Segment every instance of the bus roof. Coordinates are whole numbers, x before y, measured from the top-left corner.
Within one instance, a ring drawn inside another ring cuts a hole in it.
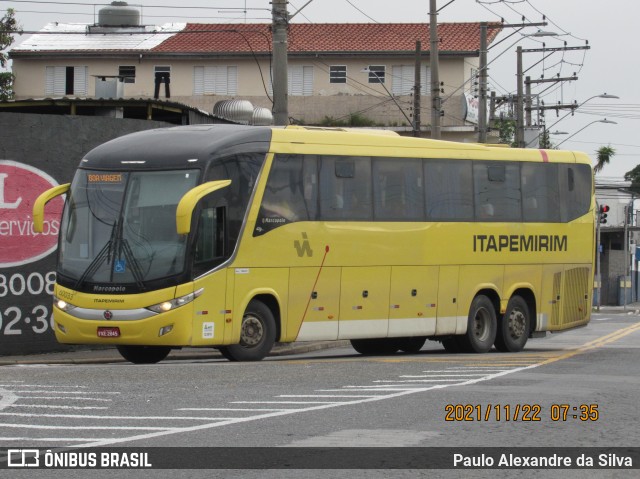
[[[402,136],[387,130],[303,127],[267,127],[213,124],[209,125],[185,126],[148,130],[119,137],[93,149],[81,160],[80,167],[96,169],[147,169],[194,168],[213,158],[241,152],[343,155],[361,156],[406,157],[546,162],[591,163],[591,159],[585,154],[566,151],[530,149],[516,149],[472,143],[463,143]]]

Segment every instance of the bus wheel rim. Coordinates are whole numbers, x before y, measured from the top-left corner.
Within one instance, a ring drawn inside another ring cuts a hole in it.
[[[264,335],[264,328],[260,319],[252,315],[248,315],[243,319],[241,334],[241,344],[248,347],[253,347],[259,344]]]
[[[509,334],[512,338],[517,339],[523,336],[525,332],[526,318],[522,311],[518,310],[513,310],[510,315],[508,320],[508,324]]]
[[[475,337],[480,341],[484,341],[488,338],[490,331],[490,315],[488,311],[484,308],[480,308],[476,312],[473,323],[473,332]]]

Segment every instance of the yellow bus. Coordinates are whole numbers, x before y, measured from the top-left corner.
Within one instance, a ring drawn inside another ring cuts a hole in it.
[[[60,343],[116,345],[125,359],[140,364],[163,360],[173,347],[215,347],[230,361],[260,360],[269,353],[275,342],[350,340],[355,350],[365,355],[420,351],[427,339],[440,341],[448,352],[522,351],[528,338],[587,324],[590,318],[593,279],[595,198],[590,160],[585,154],[564,151],[504,148],[404,137],[386,132],[290,127],[285,128],[226,125],[208,125],[151,130],[124,136],[97,147],[83,158],[72,182],[42,193],[34,207],[34,225],[41,226],[46,202],[66,192],[66,201],[60,228],[54,304],[55,335]]]

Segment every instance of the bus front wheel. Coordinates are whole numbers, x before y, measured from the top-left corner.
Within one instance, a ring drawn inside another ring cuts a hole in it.
[[[269,354],[276,340],[276,326],[274,317],[269,307],[260,301],[256,300],[252,300],[249,304],[245,312],[242,320],[239,344],[224,346],[218,348],[224,357],[232,361],[259,361]]]
[[[497,350],[503,352],[518,352],[523,349],[528,339],[530,328],[530,317],[528,305],[522,297],[518,296],[513,296],[509,301],[504,315],[498,321],[498,327],[495,344]]]
[[[472,302],[468,316],[467,333],[459,338],[460,344],[466,352],[479,353],[484,353],[489,351],[493,345],[497,332],[497,320],[494,306],[490,299],[486,296],[482,295],[477,295]]]
[[[128,361],[135,364],[153,364],[163,360],[167,357],[171,350],[171,347],[153,346],[130,346],[120,345],[122,346],[117,346],[117,348],[122,357]]]

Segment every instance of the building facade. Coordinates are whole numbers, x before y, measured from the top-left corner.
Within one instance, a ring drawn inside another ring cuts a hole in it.
[[[118,94],[125,98],[166,98],[211,112],[217,101],[231,99],[248,100],[256,106],[272,108],[271,24],[168,24],[160,26],[145,26],[134,20],[126,25],[113,25],[114,21],[105,14],[96,25],[64,24],[49,24],[10,51],[15,79],[15,98],[72,97],[91,98],[102,94],[101,81],[121,81]],[[288,108],[291,121],[309,124],[320,124],[357,117],[374,125],[410,129],[413,116],[413,95],[415,90],[416,40],[427,50],[429,45],[429,25],[420,23],[402,24],[292,24],[288,31]],[[441,121],[443,138],[474,142],[475,121],[472,114],[467,115],[467,107],[475,91],[479,57],[480,23],[445,23],[439,25],[439,75],[444,114]],[[429,132],[431,104],[431,83],[428,51],[424,51],[420,64],[422,125]],[[499,24],[489,24],[489,42],[500,32]]]

